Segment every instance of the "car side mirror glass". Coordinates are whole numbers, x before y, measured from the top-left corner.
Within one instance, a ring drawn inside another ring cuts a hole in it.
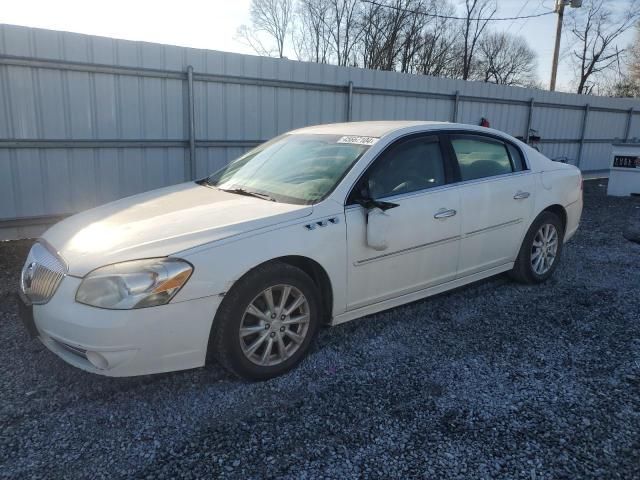
[[[389,226],[389,214],[379,208],[375,207],[368,210],[367,215],[366,238],[367,245],[372,248],[379,251],[384,250],[388,247],[387,238],[387,233]]]

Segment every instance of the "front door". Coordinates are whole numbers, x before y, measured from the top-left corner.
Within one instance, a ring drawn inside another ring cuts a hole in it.
[[[371,247],[367,238],[367,226],[368,210],[355,202],[358,192],[357,185],[349,198],[346,209],[348,263],[348,275],[347,310],[355,309],[413,292],[454,279],[456,275],[461,226],[460,207],[460,198],[456,189],[447,186],[451,176],[444,159],[438,136],[417,135],[395,142],[381,154],[364,175],[358,185],[367,185],[367,195],[376,200],[382,200],[398,205],[385,211],[383,220],[386,247],[382,250]]]

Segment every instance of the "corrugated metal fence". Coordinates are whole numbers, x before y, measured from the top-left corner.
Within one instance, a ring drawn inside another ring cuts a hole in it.
[[[53,219],[138,192],[203,176],[217,169],[251,147],[282,132],[305,125],[352,120],[389,119],[428,119],[477,124],[482,116],[489,119],[493,127],[518,136],[526,136],[532,127],[542,136],[541,151],[551,157],[564,156],[587,172],[606,169],[612,141],[631,141],[640,136],[639,103],[634,100],[582,96],[454,80],[274,59],[4,25],[0,25],[0,239],[36,236]]]

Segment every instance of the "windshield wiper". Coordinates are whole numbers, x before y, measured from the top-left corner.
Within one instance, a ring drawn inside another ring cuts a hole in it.
[[[274,198],[266,194],[256,192],[247,190],[243,188],[238,188],[226,189],[218,188],[221,190],[230,193],[254,197],[269,201],[276,202]]]
[[[210,179],[210,177],[206,177],[195,181],[195,183],[200,184],[198,185],[214,186]]]

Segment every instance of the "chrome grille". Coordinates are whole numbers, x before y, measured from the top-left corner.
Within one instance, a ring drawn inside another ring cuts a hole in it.
[[[21,273],[21,280],[20,284],[22,292],[33,304],[43,304],[48,302],[52,298],[62,279],[67,274],[67,268],[62,260],[42,243],[38,242],[32,246],[24,266]]]

